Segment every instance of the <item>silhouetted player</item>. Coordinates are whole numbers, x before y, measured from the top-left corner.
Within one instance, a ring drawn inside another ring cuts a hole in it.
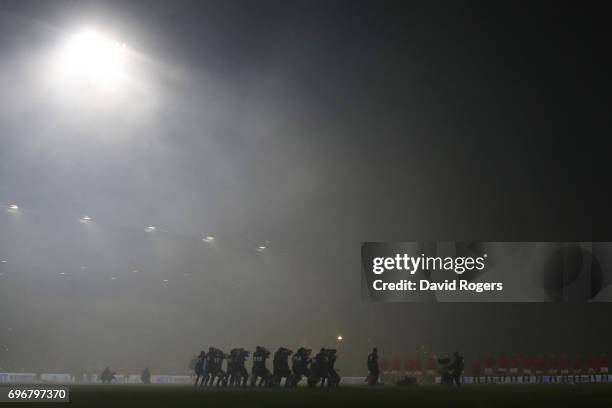
[[[292,366],[293,376],[291,386],[296,387],[302,379],[304,377],[309,378],[309,373],[308,364],[311,352],[311,349],[306,349],[302,347],[292,356]]]
[[[213,360],[213,366],[210,371],[211,378],[210,385],[212,386],[216,377],[216,386],[227,385],[227,376],[226,372],[222,369],[224,358],[225,360],[226,356],[223,351],[219,349],[215,349]]]
[[[117,380],[115,376],[116,372],[111,372],[109,367],[107,366],[103,371],[101,374],[100,378],[103,384],[110,384],[113,380]]]
[[[285,386],[291,386],[291,371],[289,368],[289,364],[288,360],[290,355],[293,354],[293,351],[283,347],[281,347],[274,353],[273,362],[273,367],[274,385],[280,385],[283,378],[285,378]]]
[[[335,368],[335,363],[337,359],[337,349],[328,349],[327,352],[329,361],[328,362],[327,373],[328,383],[328,387],[337,387],[339,384],[341,379],[337,372]]]
[[[368,356],[367,363],[367,367],[369,372],[368,379],[368,385],[377,385],[380,372],[379,368],[377,348],[373,348],[372,352]]]
[[[242,348],[237,349],[233,349],[230,353],[228,361],[228,366],[229,386],[246,386],[247,381],[249,376],[245,366],[245,363],[250,353]]]
[[[146,368],[142,371],[141,376],[141,382],[144,384],[150,384],[151,382],[151,374],[149,368]]]
[[[199,380],[200,382],[200,386],[204,385],[205,371],[206,359],[206,355],[205,351],[201,351],[200,355],[197,358],[194,368],[195,375],[196,377],[194,386],[195,384],[196,388],[198,385]]]
[[[309,379],[309,386],[313,387],[317,385],[320,380],[322,388],[325,384],[326,379],[327,381],[329,370],[329,356],[325,348],[321,348],[319,353],[316,354],[314,360],[314,366],[311,371],[311,375]]]
[[[260,379],[259,385],[260,387],[264,385],[269,386],[270,382],[271,373],[266,366],[266,361],[269,357],[270,353],[265,347],[257,346],[255,351],[253,354],[253,362],[251,380],[251,386],[255,386],[258,378]]]
[[[463,372],[464,368],[464,360],[463,356],[460,356],[458,352],[454,352],[454,359],[449,366],[449,369],[451,377],[451,385],[455,385],[459,388],[461,385],[461,376]]]
[[[214,382],[214,378],[211,379],[213,376],[213,372],[215,368],[215,362],[214,362],[216,350],[214,347],[210,347],[208,353],[205,354],[204,371],[202,382],[202,386],[208,386],[210,381],[211,386]]]

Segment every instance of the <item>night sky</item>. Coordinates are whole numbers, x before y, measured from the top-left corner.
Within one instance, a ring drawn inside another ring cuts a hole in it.
[[[335,335],[344,335],[338,364],[344,374],[363,374],[367,351],[376,344],[384,355],[415,352],[420,345],[442,352],[581,352],[610,351],[609,304],[372,304],[361,302],[360,243],[366,241],[548,241],[611,240],[598,194],[607,173],[595,158],[596,138],[609,135],[609,96],[603,85],[608,33],[606,13],[596,9],[562,9],[554,2],[537,7],[517,2],[478,3],[321,1],[0,1],[0,205],[19,204],[20,214],[0,213],[0,295],[0,339],[9,349],[0,353],[0,366],[26,370],[113,366],[135,372],[147,364],[159,372],[182,372],[192,354],[213,345],[227,350],[235,346],[335,346]],[[127,44],[135,61],[130,94],[119,98],[51,85],[44,72],[50,51],[69,33],[89,24],[111,32]],[[214,246],[200,241],[204,233],[216,236]],[[85,213],[95,220],[89,226],[77,222]],[[149,224],[161,229],[151,235],[142,230]]]

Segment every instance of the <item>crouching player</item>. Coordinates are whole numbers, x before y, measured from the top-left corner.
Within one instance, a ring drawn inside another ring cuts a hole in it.
[[[257,346],[255,351],[253,354],[253,363],[251,376],[251,380],[250,382],[251,386],[255,386],[257,379],[261,379],[260,380],[258,385],[261,387],[265,385],[267,387],[271,386],[272,380],[270,371],[266,368],[266,360],[270,357],[270,352],[266,348],[261,346]]]
[[[217,379],[216,384],[217,387],[223,386],[227,386],[227,376],[226,372],[222,368],[224,359],[227,357],[222,350],[216,348],[213,358],[213,363],[209,371],[211,377],[210,380],[210,386],[213,386],[215,378]]]
[[[292,357],[292,369],[293,375],[291,383],[291,387],[297,387],[303,377],[308,378],[309,376],[309,372],[308,365],[311,353],[312,350],[301,347],[297,351]]]
[[[249,377],[248,372],[245,366],[246,361],[249,355],[249,351],[242,348],[238,348],[231,350],[230,355],[228,361],[227,371],[229,379],[229,385],[238,387],[242,385],[244,388],[246,385]]]
[[[308,379],[308,387],[314,387],[320,382],[322,387],[324,386],[329,374],[329,354],[325,348],[321,348],[319,353],[316,354],[313,361],[311,363],[310,372],[310,376]]]
[[[291,376],[291,372],[288,361],[290,355],[293,354],[293,351],[284,347],[280,347],[274,354],[273,361],[273,384],[276,386],[280,386],[282,379],[285,378],[285,386],[288,387],[291,385],[292,381]]]

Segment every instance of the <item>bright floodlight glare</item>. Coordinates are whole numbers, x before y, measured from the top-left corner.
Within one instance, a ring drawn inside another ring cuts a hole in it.
[[[210,243],[214,242],[215,238],[213,236],[209,235],[205,237],[202,240],[205,242]]]
[[[124,75],[125,56],[126,46],[108,37],[93,29],[86,29],[74,35],[67,40],[60,56],[59,66],[65,74],[71,77],[84,79],[95,85],[106,87],[115,87]]]
[[[145,228],[146,233],[147,232],[154,232],[156,229],[156,227],[152,225],[151,225]]]
[[[17,213],[19,209],[19,206],[15,204],[11,204],[6,207],[6,211],[10,213]]]
[[[267,247],[264,245],[260,245],[259,247],[258,245],[257,251],[261,252],[265,251]]]
[[[80,221],[82,223],[88,223],[92,221],[92,218],[86,215],[82,217],[81,216]]]
[[[339,335],[338,337],[337,335],[337,340],[340,341],[344,340],[343,339],[343,336]]]

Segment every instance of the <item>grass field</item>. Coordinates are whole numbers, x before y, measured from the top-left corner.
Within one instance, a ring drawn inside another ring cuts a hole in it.
[[[104,386],[100,385],[90,386],[83,385],[71,387],[69,407],[156,407],[277,407],[371,407],[375,408],[392,407],[514,407],[551,407],[612,406],[612,384],[608,385],[546,386],[528,385],[516,386],[510,385],[466,386],[461,389],[452,389],[439,386],[405,387],[386,386],[373,389],[365,387],[347,387],[335,389],[303,389],[293,390],[275,389],[271,390],[261,389],[197,389],[186,386],[140,386],[120,385]],[[43,403],[43,406],[68,406],[64,403]],[[26,403],[11,404],[22,408]],[[40,407],[40,402],[33,405]]]

